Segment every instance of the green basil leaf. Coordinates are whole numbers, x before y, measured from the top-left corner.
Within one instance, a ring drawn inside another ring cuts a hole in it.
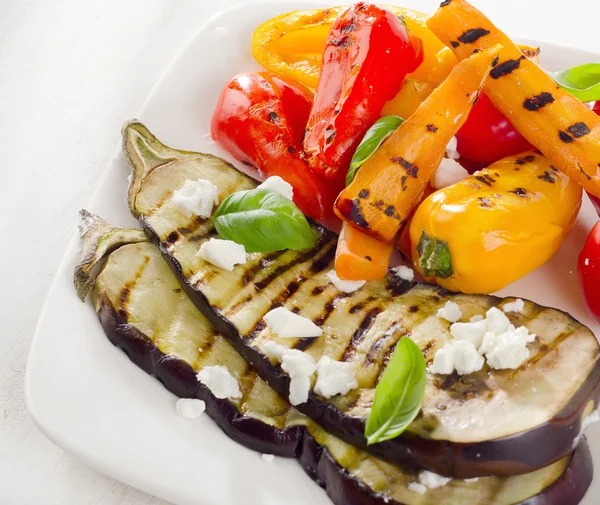
[[[452,257],[448,242],[429,236],[424,230],[417,246],[417,251],[419,256],[418,263],[423,270],[425,276],[434,276],[441,279],[447,279],[455,273],[453,266]]]
[[[392,115],[385,116],[376,121],[373,125],[367,132],[363,138],[352,158],[351,163],[346,180],[348,186],[354,179],[358,170],[362,164],[370,158],[383,142],[389,136],[403,123],[404,119],[398,116]]]
[[[289,249],[299,250],[314,247],[316,243],[316,235],[304,215],[291,200],[273,190],[257,189],[233,193],[222,202],[213,218],[213,223],[220,237],[244,245],[247,252],[268,252]]]
[[[398,343],[388,363],[376,388],[373,404],[365,429],[365,436],[369,445],[397,437],[409,426],[419,413],[424,400],[426,381],[426,366],[424,357],[418,346],[408,337],[403,337]]]
[[[590,102],[600,100],[600,63],[590,63],[573,67],[563,71],[552,73],[549,74],[557,84],[583,102]]]

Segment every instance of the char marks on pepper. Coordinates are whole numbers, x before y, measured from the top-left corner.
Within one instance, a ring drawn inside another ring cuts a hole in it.
[[[556,100],[551,93],[547,92],[542,92],[541,94],[532,96],[531,98],[526,99],[523,103],[523,107],[527,110],[532,111],[536,111],[548,104],[552,103]]]
[[[498,64],[491,70],[489,75],[494,79],[498,79],[502,77],[510,74],[514,71],[520,67],[521,60],[525,59],[525,55],[520,58],[515,60],[511,59]]]
[[[392,162],[400,164],[406,171],[408,175],[414,178],[418,178],[418,172],[419,170],[417,166],[409,161],[402,157],[395,157],[391,159]]]
[[[568,127],[568,132],[572,134],[575,138],[579,138],[584,136],[590,133],[590,129],[585,122],[578,122]]]
[[[558,134],[561,141],[565,143],[572,143],[574,140],[568,133],[563,131],[559,131]]]
[[[466,31],[460,36],[458,37],[458,41],[464,44],[473,44],[481,38],[485,36],[490,34],[489,30],[481,28],[474,28]]]
[[[533,155],[528,155],[517,159],[515,162],[518,165],[525,165],[525,164],[533,162],[535,160],[535,156]]]

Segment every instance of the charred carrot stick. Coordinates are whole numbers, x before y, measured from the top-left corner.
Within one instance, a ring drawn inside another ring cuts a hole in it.
[[[408,217],[444,156],[446,145],[464,123],[482,85],[500,51],[500,46],[486,51],[478,52],[454,67],[448,78],[421,104],[416,113],[402,124],[361,167],[352,183],[340,193],[334,209],[337,215],[349,224],[362,230],[381,241],[390,242]]]
[[[347,280],[370,280],[381,279],[386,275],[393,249],[393,244],[381,242],[344,222],[338,242],[335,261],[335,269],[339,278]]]
[[[600,196],[600,117],[588,109],[576,98],[556,85],[542,69],[524,56],[515,44],[480,12],[464,0],[446,0],[428,23],[431,30],[449,47],[453,50],[458,59],[466,58],[474,49],[485,49],[500,43],[503,47],[497,63],[484,87],[485,92],[496,106],[528,141],[536,147],[559,169],[594,195]]]

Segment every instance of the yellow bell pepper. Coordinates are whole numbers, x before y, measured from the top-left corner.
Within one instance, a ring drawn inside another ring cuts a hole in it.
[[[573,226],[581,204],[582,191],[579,185],[560,172],[542,155],[532,152],[504,159],[460,182],[432,194],[418,208],[409,227],[412,246],[412,257],[415,268],[428,279],[450,290],[468,293],[489,293],[499,290],[547,262],[558,249]]]
[[[264,23],[257,28],[253,36],[252,49],[255,59],[267,69],[290,78],[314,90],[317,86],[320,71],[322,55],[332,22],[348,7],[341,7],[319,10],[296,11],[279,16]],[[437,85],[445,79],[457,62],[456,56],[429,30],[426,24],[428,16],[416,11],[396,6],[386,6],[391,12],[402,17],[410,31],[423,41],[424,61],[416,71],[407,77],[411,80]]]

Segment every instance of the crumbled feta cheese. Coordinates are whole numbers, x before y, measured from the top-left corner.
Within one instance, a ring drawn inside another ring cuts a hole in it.
[[[449,375],[456,369],[458,375],[466,375],[482,369],[484,363],[484,359],[478,352],[473,343],[466,340],[457,340],[447,344],[436,352],[433,363],[429,368],[430,373]]]
[[[524,308],[524,303],[522,299],[517,299],[513,302],[512,302],[504,304],[502,308],[505,313],[514,312],[519,312],[520,314]]]
[[[361,280],[357,281],[347,280],[340,279],[334,269],[327,273],[327,276],[331,283],[340,291],[346,293],[351,293],[361,288],[366,282]]]
[[[477,314],[479,315],[475,315],[470,318],[470,322],[472,323],[481,321],[485,319],[483,315],[481,315]]]
[[[457,150],[457,139],[454,135],[451,139],[447,145],[445,151],[446,157],[452,159],[459,159],[460,155]]]
[[[294,199],[293,198],[293,189],[292,185],[287,182],[282,178],[278,176],[271,176],[266,179],[263,183],[259,185],[257,189],[268,189],[276,192],[284,196],[290,200]]]
[[[426,493],[427,491],[427,487],[417,482],[412,482],[408,484],[408,489],[412,491],[422,495]]]
[[[203,368],[197,375],[197,379],[209,389],[216,398],[223,399],[238,399],[242,397],[242,395],[236,378],[232,376],[228,369],[223,366],[216,365]]]
[[[206,406],[204,401],[198,399],[186,398],[180,398],[176,403],[176,410],[178,415],[184,418],[189,419],[194,419],[200,417],[204,413]]]
[[[219,205],[218,188],[211,182],[204,179],[199,179],[196,181],[186,180],[182,188],[174,192],[172,200],[174,204],[182,210],[187,216],[197,216],[207,218],[211,216],[214,205]]]
[[[263,350],[267,356],[277,359],[281,363],[281,367],[290,377],[289,401],[293,406],[298,405],[307,401],[311,385],[310,378],[315,373],[317,366],[314,358],[310,355],[301,351],[287,348],[274,342],[268,342],[263,346]]]
[[[511,324],[509,328],[504,331],[495,333],[490,331],[485,333],[479,352],[486,355],[487,362],[493,369],[516,369],[531,355],[527,345],[535,340],[535,334],[530,334],[526,327],[522,327],[516,328]]]
[[[322,336],[322,329],[309,319],[294,313],[284,307],[279,307],[268,312],[263,318],[266,324],[281,338],[312,338]]]
[[[447,301],[443,308],[438,310],[438,317],[442,318],[450,322],[454,323],[458,321],[462,316],[462,312],[459,306],[455,302],[451,301]]]
[[[274,460],[275,456],[271,454],[262,454],[261,457],[262,460],[268,463],[270,463]]]
[[[218,267],[231,272],[236,264],[246,264],[246,254],[244,246],[229,240],[211,238],[210,240],[203,243],[196,255],[206,261]]]
[[[444,486],[452,480],[450,478],[441,476],[432,472],[425,470],[421,470],[418,477],[420,483],[430,489],[436,489]]]
[[[435,189],[441,189],[466,179],[469,175],[468,171],[454,159],[450,158],[443,158],[439,166],[436,171],[434,182]]]
[[[471,342],[478,350],[482,343],[484,335],[487,330],[487,323],[483,318],[482,320],[473,322],[465,323],[458,322],[451,325],[450,330],[451,335],[457,340],[463,340]]]
[[[414,271],[414,270],[407,266],[403,265],[400,265],[392,269],[395,275],[396,275],[402,279],[411,282],[413,281],[415,276]]]
[[[318,394],[328,399],[339,394],[344,395],[359,386],[351,363],[336,361],[325,355],[321,358],[317,364],[317,379],[314,390]]]
[[[464,478],[464,482],[469,484],[478,482],[479,480],[478,476],[477,478],[465,479]]]

